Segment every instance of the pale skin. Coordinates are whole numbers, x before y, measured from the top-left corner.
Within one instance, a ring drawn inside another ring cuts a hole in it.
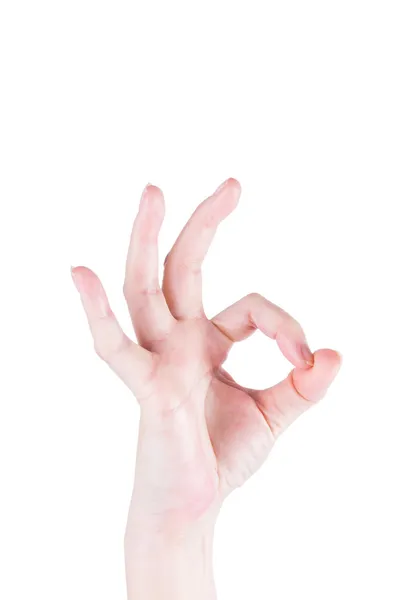
[[[140,421],[134,486],[124,540],[128,600],[216,600],[212,568],[212,545],[214,526],[223,502],[232,491],[243,484],[263,464],[276,440],[294,420],[321,399],[338,373],[341,361],[340,353],[330,349],[320,349],[312,353],[300,324],[286,312],[256,293],[251,293],[211,319],[206,318],[203,306],[201,265],[219,225],[236,207],[241,193],[240,183],[231,177],[199,205],[180,234],[165,261],[163,279],[160,286],[157,241],[165,210],[163,192],[157,187],[149,184],[144,190],[130,239],[123,290],[138,342],[133,341],[124,333],[110,307],[104,288],[95,273],[86,267],[72,267],[73,280],[79,292],[93,338],[95,351],[128,386],[140,404]],[[293,366],[286,379],[267,389],[257,390],[242,387],[224,370],[223,364],[234,343],[247,337],[257,329],[275,341],[280,350]]]

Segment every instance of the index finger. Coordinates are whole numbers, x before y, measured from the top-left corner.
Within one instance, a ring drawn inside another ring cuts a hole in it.
[[[211,321],[232,343],[246,339],[250,335],[257,329],[270,338],[275,340],[283,355],[295,366],[306,368],[313,365],[314,360],[313,355],[308,345],[305,334],[298,321],[281,308],[257,293],[251,293],[215,316]]]

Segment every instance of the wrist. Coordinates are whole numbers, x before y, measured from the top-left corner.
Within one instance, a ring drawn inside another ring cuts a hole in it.
[[[126,574],[128,591],[128,599],[139,598],[146,600],[166,600],[170,598],[177,600],[190,598],[194,600],[215,600],[215,592],[213,574],[213,543],[216,514],[206,514],[196,521],[192,523],[171,521],[166,522],[165,519],[144,518],[140,520],[130,517],[127,524],[124,542]]]
[[[153,414],[148,409],[141,411],[135,470],[135,477],[130,514],[130,518],[140,521],[144,519],[152,524],[153,520],[164,520],[179,527],[182,522],[196,522],[203,514],[208,513],[219,497],[219,479],[216,460],[204,422],[189,410],[180,410],[166,416],[153,418]],[[190,435],[182,433],[190,430]]]

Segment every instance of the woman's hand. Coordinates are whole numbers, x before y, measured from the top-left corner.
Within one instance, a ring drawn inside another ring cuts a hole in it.
[[[166,259],[162,289],[159,284],[157,239],[164,216],[164,199],[160,188],[149,185],[144,190],[133,229],[127,258],[124,291],[138,342],[134,344],[121,329],[110,307],[104,290],[97,276],[85,267],[73,267],[72,275],[85,309],[97,353],[130,388],[140,403],[141,418],[131,521],[157,522],[166,527],[195,522],[219,505],[230,492],[245,482],[263,463],[276,439],[290,423],[322,397],[336,375],[340,365],[340,355],[333,350],[321,349],[312,354],[301,326],[283,310],[257,294],[250,294],[210,320],[206,318],[203,307],[201,265],[218,226],[237,206],[241,190],[238,180],[228,179],[216,192],[199,205],[182,231]],[[248,337],[256,328],[275,340],[282,353],[295,366],[285,379],[265,391],[242,388],[222,367],[232,344]]]

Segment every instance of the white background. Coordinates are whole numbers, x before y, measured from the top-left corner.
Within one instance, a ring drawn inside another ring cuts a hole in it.
[[[324,400],[302,418],[280,439],[263,469],[227,501],[216,532],[215,569],[220,600],[399,598],[399,483],[400,445],[398,253],[400,58],[398,2],[385,0],[178,2],[2,0],[0,11],[1,375],[0,451],[2,492],[0,498],[0,596],[5,599],[116,600],[125,598],[123,534],[132,485],[138,408],[129,391],[94,353],[84,314],[69,274],[70,265],[87,264],[101,276],[113,308],[128,333],[132,332],[122,294],[125,253],[141,191],[148,181],[163,188],[168,212],[160,243],[163,256],[195,206],[229,176],[239,179],[243,192],[238,210],[222,225],[205,264],[205,301],[210,316],[249,292],[258,291],[300,320],[313,349],[330,346],[343,353],[343,369]],[[282,378],[291,368],[272,342],[257,334],[233,350],[228,362],[233,375],[243,384],[266,386]]]

